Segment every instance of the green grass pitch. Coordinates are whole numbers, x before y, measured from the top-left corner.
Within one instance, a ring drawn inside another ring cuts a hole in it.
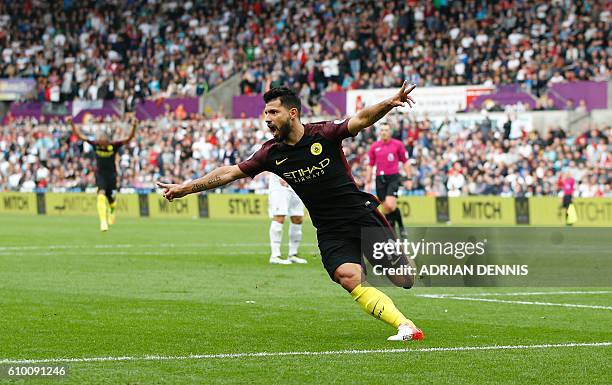
[[[17,360],[74,358],[129,357],[118,361],[70,361],[68,377],[54,381],[0,377],[0,383],[141,384],[259,383],[416,384],[464,383],[469,384],[522,384],[553,383],[612,384],[610,368],[612,346],[551,346],[549,345],[612,342],[612,292],[610,288],[517,289],[447,288],[383,289],[409,318],[425,331],[426,341],[395,344],[385,341],[394,330],[364,314],[346,293],[329,279],[320,261],[312,225],[305,225],[301,255],[309,260],[309,265],[274,266],[268,265],[268,221],[122,219],[106,234],[98,232],[96,218],[1,215],[0,220],[0,367]],[[601,291],[597,294],[555,294],[492,296],[482,298],[601,306],[602,308],[551,306],[429,298],[419,295],[451,293],[477,297],[479,292],[560,291]],[[467,351],[466,347],[544,345],[519,349],[497,348]],[[218,356],[224,354],[263,352],[271,355]],[[277,352],[310,352],[314,354],[281,355]],[[387,349],[409,349],[405,351],[380,351]],[[452,350],[434,350],[442,346]]]

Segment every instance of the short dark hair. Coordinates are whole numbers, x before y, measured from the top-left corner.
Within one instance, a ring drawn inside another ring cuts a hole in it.
[[[301,102],[299,98],[296,93],[292,90],[286,87],[275,87],[266,92],[263,97],[264,101],[266,104],[275,99],[280,99],[281,105],[287,109],[296,108],[301,115]]]

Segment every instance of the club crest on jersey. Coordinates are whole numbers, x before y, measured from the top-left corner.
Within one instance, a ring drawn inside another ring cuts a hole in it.
[[[313,155],[319,155],[321,154],[323,149],[321,144],[317,142],[312,144],[310,150]]]

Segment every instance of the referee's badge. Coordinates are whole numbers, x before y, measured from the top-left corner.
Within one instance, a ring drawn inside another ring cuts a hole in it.
[[[322,152],[322,146],[320,143],[316,142],[317,143],[313,143],[310,149],[312,154],[315,155],[320,155]]]
[[[390,153],[388,155],[388,161],[394,161],[394,154]]]

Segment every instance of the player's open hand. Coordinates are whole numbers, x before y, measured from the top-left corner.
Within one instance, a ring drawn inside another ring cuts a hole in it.
[[[167,200],[171,202],[175,199],[180,198],[186,195],[186,193],[180,184],[176,184],[164,183],[157,181],[156,183],[158,187],[162,188],[163,192],[162,194]]]
[[[389,100],[393,107],[401,107],[407,105],[412,108],[414,104],[416,104],[415,100],[409,95],[416,87],[416,84],[411,84],[409,85],[407,81],[404,81],[398,93]]]

